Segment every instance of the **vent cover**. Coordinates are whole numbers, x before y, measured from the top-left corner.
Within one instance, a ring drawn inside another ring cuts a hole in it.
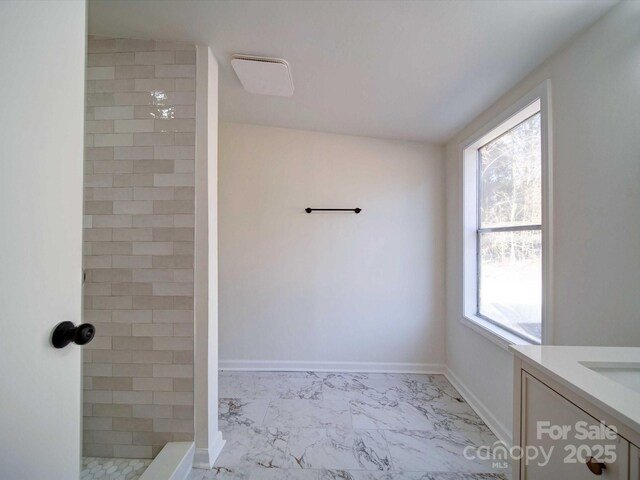
[[[233,55],[231,62],[232,66],[244,88],[250,93],[267,95],[284,96],[292,96],[294,89],[293,82],[288,63],[282,59],[241,55]]]

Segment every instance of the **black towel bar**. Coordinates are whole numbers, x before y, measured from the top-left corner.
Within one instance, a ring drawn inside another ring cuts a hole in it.
[[[314,211],[352,211],[357,214],[361,212],[363,210],[360,208],[346,208],[348,209],[342,208],[307,208],[304,210],[308,213],[312,213]]]

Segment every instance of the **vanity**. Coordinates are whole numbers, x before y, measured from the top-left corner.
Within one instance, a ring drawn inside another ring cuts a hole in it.
[[[512,459],[514,480],[585,480],[599,478],[622,480],[640,480],[640,348],[540,346],[514,346],[509,347],[514,354],[514,411]]]

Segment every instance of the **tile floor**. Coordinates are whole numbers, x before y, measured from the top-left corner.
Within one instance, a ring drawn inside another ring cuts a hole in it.
[[[221,372],[219,378],[220,427],[227,442],[212,471],[193,470],[188,480],[224,479],[273,480],[279,479],[310,480],[351,479],[356,480],[481,480],[509,478],[507,471],[493,469],[491,463],[465,459],[462,452],[466,446],[491,445],[498,440],[445,378],[439,375],[339,373],[256,372]]]
[[[126,459],[108,458],[84,457],[82,463],[81,480],[137,480],[151,463],[151,459]]]

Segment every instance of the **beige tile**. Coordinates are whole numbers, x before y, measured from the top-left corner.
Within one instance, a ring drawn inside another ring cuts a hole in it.
[[[189,78],[179,78],[175,80],[175,90],[178,91],[190,91],[188,92],[196,91],[196,80]]]
[[[195,51],[196,49],[195,45],[187,42],[167,41],[157,41],[155,45],[155,50],[168,50],[191,51],[191,50]]]
[[[87,81],[87,93],[101,93],[124,92],[129,92],[134,90],[134,79],[103,79],[101,80],[91,80]]]
[[[113,337],[112,340],[113,350],[151,350],[153,346],[153,339],[150,337],[132,337]]]
[[[113,419],[111,418],[99,417],[85,416],[82,421],[83,427],[86,430],[111,430],[112,428]]]
[[[193,338],[187,337],[154,337],[152,340],[154,350],[173,350],[192,351],[194,347],[193,342]],[[144,337],[136,337],[139,338],[146,338]],[[115,337],[114,342],[115,344]]]
[[[140,146],[151,146],[160,145],[162,146],[173,145],[174,141],[174,136],[173,132],[167,132],[163,133],[136,133],[133,140],[135,145]]]
[[[132,417],[132,405],[102,404],[94,404],[93,407],[93,416],[98,417]]]
[[[194,361],[194,355],[193,351],[174,351],[173,354],[173,364],[184,365],[193,365]]]
[[[113,241],[149,241],[153,239],[153,228],[120,228],[113,230]]]
[[[152,458],[153,452],[150,446],[122,445],[113,445],[113,456],[116,458],[147,459]]]
[[[111,296],[113,297],[95,297],[93,300],[93,308],[97,310],[103,309],[120,310],[126,310],[132,308],[132,297],[126,296],[117,297]]]
[[[193,160],[195,157],[195,147],[189,146],[158,146],[154,148],[154,159],[168,159],[177,160],[184,159]]]
[[[150,309],[152,310],[169,309],[173,308],[173,297],[146,296],[137,296],[133,298],[133,305],[134,309],[140,309],[145,310]]]
[[[99,147],[118,146],[132,146],[134,140],[132,134],[128,133],[129,134],[95,134],[94,137],[95,146]]]
[[[193,311],[187,310],[155,310],[153,313],[153,323],[189,323],[193,321]]]
[[[114,311],[112,320],[113,322],[128,323],[148,323],[152,321],[153,317],[152,310],[122,310],[120,311]]]
[[[153,228],[152,231],[153,241],[193,241],[194,237],[194,228]]]
[[[86,160],[90,161],[101,160],[114,160],[114,147],[91,147],[89,148],[85,148],[85,154]]]
[[[134,254],[139,255],[173,255],[173,244],[170,242],[134,242],[133,246],[133,250]]]
[[[185,323],[181,324],[173,324],[173,336],[178,337],[183,337],[181,336],[189,337],[193,337],[194,333],[194,329],[193,324],[189,323]]]
[[[109,391],[91,390],[87,390],[83,392],[83,401],[86,403],[94,403],[92,404],[100,403],[107,404],[112,402],[113,396],[113,392]]]
[[[132,119],[134,112],[134,106],[101,106],[95,107],[94,112],[95,120],[105,120],[128,119]]]
[[[195,162],[192,160],[174,160],[174,169],[176,173],[193,173],[195,170]]]
[[[154,159],[154,154],[153,147],[142,147],[136,146],[134,147],[124,147],[120,148],[118,147],[114,148],[113,155],[114,153],[114,159],[119,160],[129,160],[150,159]]]
[[[133,198],[136,200],[172,200],[174,197],[174,189],[171,187],[136,187],[133,191]]]
[[[152,377],[152,365],[142,364],[113,364],[113,376],[118,377]]]
[[[131,358],[132,356],[131,352],[118,351],[114,351],[110,349],[108,350],[93,351],[93,362],[110,363],[114,364],[117,363],[130,363]],[[109,376],[113,375],[111,371]]]
[[[113,446],[109,445],[95,444],[83,443],[82,451],[84,456],[100,457],[104,457],[109,458],[113,457]]]
[[[194,174],[190,173],[175,173],[173,174],[153,174],[153,186],[159,187],[172,186],[180,187],[185,186],[194,186],[195,184]]]
[[[171,418],[173,413],[171,406],[161,405],[133,405],[133,416],[139,418]]]
[[[193,406],[173,406],[173,418],[180,419],[193,419],[194,415]]]
[[[173,282],[171,283],[153,283],[153,295],[162,296],[193,296],[193,284],[187,283],[179,283]]]
[[[151,419],[139,418],[114,418],[112,425],[113,430],[117,431],[138,432],[151,432],[153,429],[153,423]]]
[[[113,214],[113,202],[109,201],[84,201],[84,213],[92,215],[99,214]]]
[[[196,50],[189,50],[187,51],[175,51],[175,63],[180,64],[189,65],[189,64],[196,65]]]
[[[153,261],[151,256],[141,256],[137,255],[127,256],[118,255],[112,257],[112,266],[115,268],[128,268],[132,269],[147,268],[152,268]]]
[[[132,219],[131,215],[93,215],[93,227],[98,228],[113,228],[132,227]]]
[[[174,216],[170,215],[138,215],[134,217],[133,222],[134,226],[139,227],[173,227],[174,223]]]
[[[92,121],[85,121],[85,132],[90,133],[113,133],[114,129],[113,121],[109,120],[96,120]]]
[[[110,323],[95,323],[96,331],[96,336],[130,336],[132,333],[131,324],[108,322]],[[112,285],[107,285],[110,287]]]
[[[155,91],[159,90],[164,91],[176,91],[176,79],[165,79],[143,78],[140,79],[136,79],[134,87],[135,91]]]
[[[102,323],[111,321],[111,312],[107,310],[108,311],[102,310],[84,310],[83,315],[83,321],[90,323]]]
[[[195,132],[176,132],[174,141],[176,146],[195,146]]]
[[[151,364],[171,364],[173,361],[173,353],[168,351],[134,351],[132,357],[132,363]]]
[[[85,268],[98,269],[111,268],[112,264],[112,260],[110,256],[84,256],[84,264]]]
[[[132,275],[133,281],[138,282],[171,282],[175,278],[174,270],[170,269],[140,269],[138,270],[133,270]]]
[[[175,64],[175,53],[172,51],[155,51],[153,52],[136,52],[134,60],[135,64],[140,65],[148,65],[171,64]]]
[[[133,39],[120,38],[116,40],[116,46],[117,51],[123,52],[127,52],[146,51],[155,50],[156,42],[153,40],[147,40]]]
[[[154,132],[155,125],[153,120],[114,120],[114,132],[119,133],[127,133],[150,132]]]
[[[129,377],[94,377],[93,386],[94,390],[106,390],[110,391],[117,390],[123,391],[124,390],[133,390],[133,379]]]
[[[153,365],[153,376],[159,378],[193,378],[193,365],[179,365],[173,364],[163,365],[159,365],[155,364],[157,365]]]
[[[173,326],[169,324],[135,324],[133,330],[133,336],[154,336],[152,337],[161,336],[173,336]]]
[[[195,78],[196,69],[194,65],[155,65],[155,74],[156,78]]]
[[[87,80],[107,80],[115,78],[115,67],[111,66],[106,67],[87,67]]]
[[[174,255],[170,256],[154,256],[152,260],[153,268],[193,268],[194,263],[193,256],[185,255]]]
[[[134,378],[133,381],[134,389],[137,391],[173,391],[173,380],[170,378]]]
[[[193,405],[193,392],[153,392],[153,403],[156,405]]]
[[[112,173],[116,174],[127,173],[133,173],[133,161],[119,161],[109,160],[107,161],[94,161],[94,173],[98,174],[101,173]]]
[[[176,106],[183,105],[195,105],[195,92],[166,92],[164,98],[163,105],[172,105]],[[114,95],[114,101],[116,98]]]
[[[127,269],[107,269],[103,270],[88,270],[87,273],[90,278],[92,282],[106,282],[113,283],[126,282],[131,281],[132,275],[131,270]]]
[[[153,78],[155,66],[149,66],[134,65],[130,66],[115,66],[115,79],[122,78]]]
[[[186,200],[154,200],[153,203],[153,214],[194,214],[194,201]]]
[[[103,350],[111,350],[112,344],[111,337],[95,337],[90,344],[88,344],[83,348],[94,351]],[[87,301],[85,298],[85,304]],[[103,298],[108,298],[107,296]],[[95,297],[90,297],[93,298]]]
[[[117,92],[113,94],[113,105],[134,105],[132,106],[141,105],[165,105],[168,101],[168,93],[158,92]]]
[[[149,214],[153,213],[154,205],[152,201],[113,201],[113,210],[115,214],[129,214],[133,215],[144,214]]]
[[[153,399],[152,396],[152,392],[130,391],[113,391],[113,404],[126,404],[130,405],[151,404]]]
[[[195,132],[195,119],[156,119],[154,122],[154,127],[156,132]]]
[[[114,95],[113,93],[87,93],[86,96],[86,104],[91,107],[97,107],[112,106],[116,105]]]
[[[120,188],[112,187],[110,188],[97,188],[93,189],[94,200],[133,200],[133,188]]]
[[[149,187],[154,185],[154,174],[137,174],[115,174],[113,177],[113,185],[116,187],[128,187],[145,186]]]
[[[113,372],[113,365],[109,363],[92,363],[88,364],[83,364],[83,375],[95,377],[93,380],[95,384],[96,377],[111,377]],[[97,354],[101,352],[96,351],[91,353]]]
[[[108,431],[93,431],[92,434],[92,442],[99,444],[132,444],[132,432]]]
[[[174,433],[178,432],[183,433],[189,433],[193,432],[194,425],[193,424],[193,420],[189,419],[153,419],[154,426],[153,427],[155,432],[169,432]]]
[[[93,174],[89,175],[84,175],[84,183],[85,187],[111,187],[113,184],[113,176],[106,174]]]
[[[174,378],[173,381],[174,386],[173,390],[177,392],[194,392],[194,384],[193,377],[191,376],[188,378]],[[175,409],[174,412],[175,414]]]
[[[139,160],[134,162],[133,168],[135,173],[174,173],[174,161],[170,160]]]
[[[111,288],[113,295],[130,295],[135,296],[152,295],[152,285],[149,283],[142,283],[132,282],[130,283],[123,283],[113,284]]]
[[[174,200],[193,200],[195,197],[195,187],[174,187]]]
[[[141,445],[148,445],[163,446],[167,443],[173,441],[173,437],[172,433],[159,433],[151,432],[133,431],[133,443]]]
[[[173,282],[187,282],[194,283],[194,273],[193,269],[174,269],[173,272]]]
[[[116,52],[116,38],[107,38],[101,37],[89,36],[87,47],[87,53],[93,53]]]
[[[104,66],[129,65],[134,65],[134,53],[89,53],[87,56],[87,67]]]
[[[97,255],[132,255],[132,243],[128,242],[93,242],[93,253]]]

